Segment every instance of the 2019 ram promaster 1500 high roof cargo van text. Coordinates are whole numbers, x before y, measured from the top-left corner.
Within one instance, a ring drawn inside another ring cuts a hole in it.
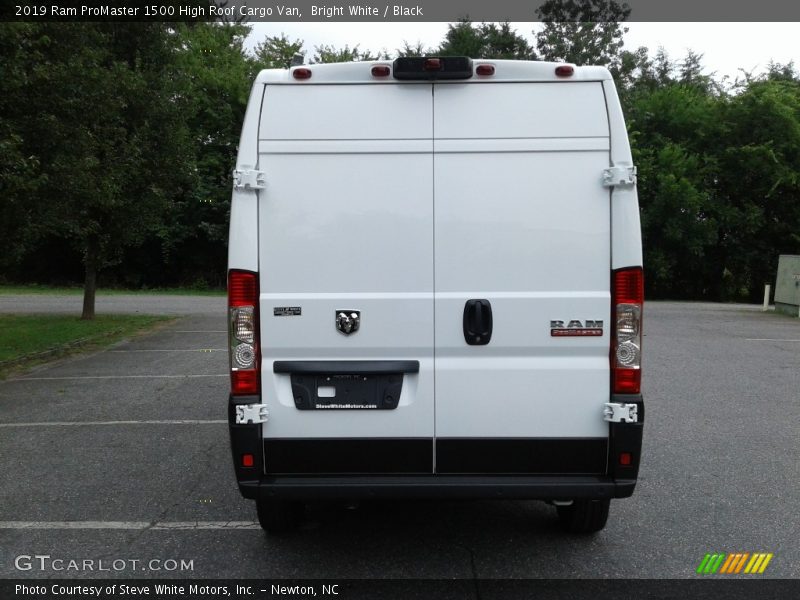
[[[253,87],[241,134],[231,211],[229,252],[230,432],[235,471],[241,494],[256,501],[260,524],[270,532],[294,526],[304,502],[313,498],[446,497],[542,499],[554,503],[567,531],[595,532],[605,526],[611,499],[631,496],[638,475],[644,412],[641,391],[642,254],[635,172],[620,105],[610,73],[604,68],[540,62],[471,60],[463,57],[419,57],[386,61],[304,66],[260,72]]]

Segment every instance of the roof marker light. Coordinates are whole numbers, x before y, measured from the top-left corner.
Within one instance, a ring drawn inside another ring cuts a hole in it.
[[[440,58],[427,58],[424,63],[423,70],[430,71],[437,71],[441,69],[442,63]]]
[[[481,64],[476,67],[476,74],[482,76],[489,76],[494,75],[495,71],[495,66],[488,64]]]
[[[560,65],[555,68],[555,74],[560,77],[568,77],[574,75],[574,67],[571,65]]]
[[[292,74],[295,79],[303,80],[311,78],[312,73],[310,69],[303,67],[297,68],[293,70]]]
[[[374,77],[386,77],[390,75],[390,67],[385,65],[376,65],[371,68],[371,75]]]

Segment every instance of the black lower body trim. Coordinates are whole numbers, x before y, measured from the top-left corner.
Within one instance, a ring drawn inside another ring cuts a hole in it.
[[[431,474],[433,466],[433,440],[429,438],[325,438],[298,439],[266,438],[264,442],[265,472],[269,474],[424,474]]]
[[[516,439],[480,438],[441,438],[436,440],[435,464],[437,474],[515,475],[520,474],[555,475],[602,474],[606,472],[608,445],[607,438]],[[431,438],[314,438],[300,439],[266,438],[264,442],[265,474],[308,475],[312,474],[345,475],[371,474],[375,475],[432,474],[434,467],[434,444]]]
[[[442,474],[601,474],[606,472],[608,445],[607,438],[558,438],[554,439],[538,438],[440,438],[436,440],[436,472]]]

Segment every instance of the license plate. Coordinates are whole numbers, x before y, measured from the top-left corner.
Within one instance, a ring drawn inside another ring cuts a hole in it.
[[[296,408],[306,410],[392,410],[397,407],[402,388],[403,373],[389,374],[308,374],[304,373],[291,375],[292,389]]]

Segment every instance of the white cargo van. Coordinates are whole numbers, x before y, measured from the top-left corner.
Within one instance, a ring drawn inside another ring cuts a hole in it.
[[[635,173],[621,109],[611,76],[605,68],[551,63],[422,56],[388,61],[301,66],[258,74],[245,116],[235,173],[229,242],[230,430],[235,470],[241,494],[256,500],[259,521],[270,532],[294,525],[304,501],[317,498],[444,497],[544,499],[554,504],[567,531],[594,532],[606,525],[610,499],[631,496],[638,475],[644,411],[641,393],[642,256]]]

